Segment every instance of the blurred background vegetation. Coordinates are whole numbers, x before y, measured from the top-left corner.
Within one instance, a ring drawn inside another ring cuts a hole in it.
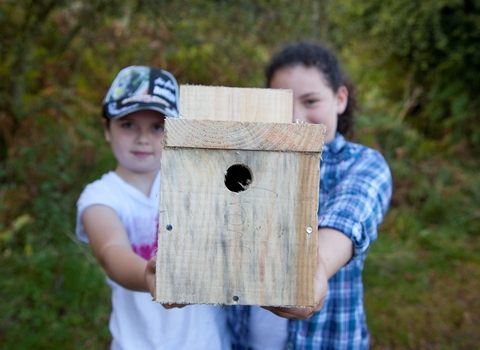
[[[362,110],[358,119],[356,141],[382,151],[392,168],[394,183],[392,205],[365,265],[365,297],[373,349],[480,349],[480,254],[480,94],[480,0],[342,0],[293,1],[279,0],[192,0],[188,1],[144,0],[0,0],[0,341],[2,349],[105,349],[109,342],[108,319],[111,298],[102,273],[88,247],[75,239],[75,202],[85,185],[116,165],[101,134],[101,102],[116,73],[126,65],[141,64],[167,69],[177,77],[179,83],[249,87],[264,87],[263,68],[270,55],[285,44],[304,39],[325,43],[337,52],[352,80],[356,83]]]

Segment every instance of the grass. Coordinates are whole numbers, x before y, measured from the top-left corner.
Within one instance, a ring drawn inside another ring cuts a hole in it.
[[[110,310],[110,292],[104,281],[104,276],[86,245],[81,246],[73,241],[66,234],[58,240],[56,245],[36,243],[31,250],[5,250],[0,257],[1,292],[0,305],[0,341],[2,349],[105,349],[110,340],[108,328],[108,318]]]
[[[447,231],[439,230],[421,234],[417,239],[399,240],[385,232],[381,233],[377,242],[372,246],[367,260],[364,274],[365,294],[368,322],[372,338],[372,349],[478,349],[480,345],[480,335],[477,330],[480,319],[480,257],[477,253],[480,247],[480,238],[453,231]]]

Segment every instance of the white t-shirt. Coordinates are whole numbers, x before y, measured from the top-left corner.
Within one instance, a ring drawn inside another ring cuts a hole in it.
[[[112,310],[109,325],[113,339],[111,349],[116,350],[171,349],[230,349],[230,336],[227,328],[226,313],[220,306],[206,305],[190,305],[180,309],[166,309],[161,305],[152,301],[152,297],[147,293],[130,291],[107,278],[107,282],[112,290]],[[148,260],[155,252],[157,245],[157,237],[160,179],[160,172],[156,177],[149,197],[145,196],[141,191],[127,183],[113,171],[103,175],[101,179],[87,185],[77,202],[77,214],[76,235],[82,242],[89,242],[81,221],[81,216],[86,208],[93,205],[104,205],[110,207],[116,211],[125,228],[133,250],[139,255]]]
[[[251,306],[250,308],[248,340],[249,348],[256,350],[281,350],[285,348],[285,344],[288,338],[288,319],[277,316],[271,312],[258,306]]]

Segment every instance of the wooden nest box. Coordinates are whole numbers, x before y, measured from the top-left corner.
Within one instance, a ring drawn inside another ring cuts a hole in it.
[[[315,278],[317,259],[317,236],[320,159],[326,130],[326,126],[292,122],[292,92],[288,90],[258,89],[194,86],[186,85],[180,89],[180,119],[166,119],[162,167],[155,301],[161,303],[211,304],[313,307],[315,303]]]

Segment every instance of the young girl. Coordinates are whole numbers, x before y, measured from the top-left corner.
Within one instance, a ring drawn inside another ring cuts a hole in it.
[[[287,47],[273,57],[266,70],[267,87],[278,89],[291,89],[293,93],[293,121],[324,124],[327,129],[322,157],[318,220],[318,255],[316,279],[317,307],[313,309],[277,308],[266,308],[239,306],[229,308],[230,326],[234,334],[233,349],[240,349],[368,349],[369,340],[363,298],[362,270],[369,246],[377,237],[377,230],[387,210],[391,196],[392,184],[389,167],[380,153],[364,146],[346,141],[343,136],[351,132],[355,102],[347,87],[335,55],[324,47],[305,42],[301,42]]]
[[[174,77],[168,72],[143,66],[132,66],[122,70],[114,81],[103,103],[103,123],[105,136],[117,161],[116,169],[105,174],[98,180],[86,186],[77,203],[77,222],[76,233],[79,239],[90,244],[93,252],[108,276],[107,281],[112,290],[112,310],[109,327],[113,338],[111,349],[133,350],[146,349],[224,349],[230,346],[225,313],[220,307],[208,305],[194,305],[166,310],[179,305],[162,305],[152,302],[154,287],[154,256],[157,245],[157,238],[160,177],[164,120],[165,116],[177,117],[178,86]]]

